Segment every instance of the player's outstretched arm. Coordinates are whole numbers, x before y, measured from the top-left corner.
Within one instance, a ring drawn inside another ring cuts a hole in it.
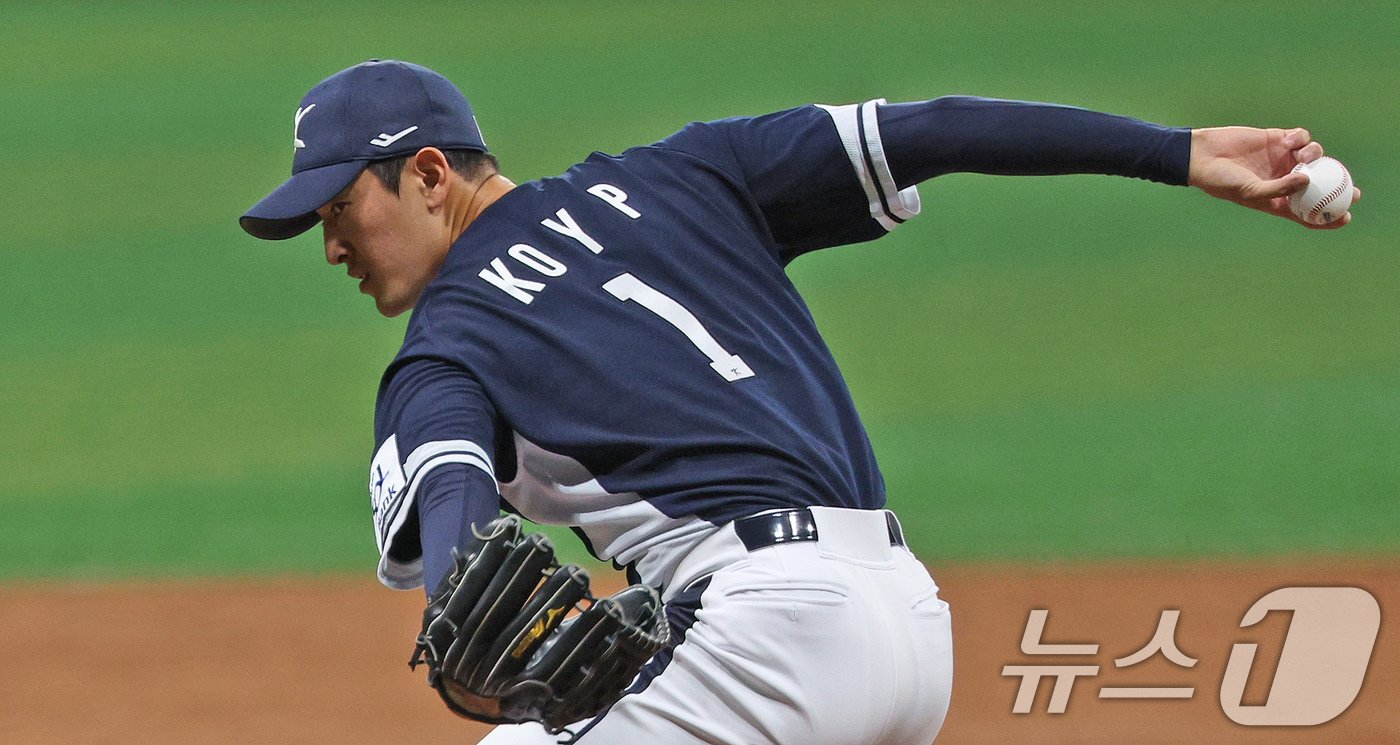
[[[1309,176],[1291,171],[1298,163],[1311,163],[1322,157],[1322,148],[1305,129],[1263,129],[1237,126],[1199,129],[1171,128],[1130,118],[1063,105],[961,96],[945,96],[930,101],[880,105],[878,119],[882,148],[897,186],[903,188],[946,173],[969,172],[1004,175],[1109,174],[1141,178],[1168,184],[1196,186],[1209,194],[1314,228],[1336,229],[1349,223],[1350,212],[1324,226],[1307,223],[1290,211],[1287,198],[1308,188]],[[1360,191],[1354,188],[1351,201],[1359,199]]]
[[[1312,140],[1309,131],[1301,128],[1287,129],[1228,126],[1192,130],[1188,183],[1213,196],[1290,220],[1314,229],[1337,229],[1351,222],[1351,212],[1326,225],[1314,225],[1301,220],[1289,209],[1288,196],[1308,187],[1307,174],[1291,172],[1295,165],[1315,161],[1324,154],[1321,144]],[[1360,188],[1354,188],[1353,203],[1361,198]]]

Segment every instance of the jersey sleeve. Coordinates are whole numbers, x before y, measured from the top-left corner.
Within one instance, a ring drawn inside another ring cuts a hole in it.
[[[376,448],[371,463],[368,484],[379,556],[378,579],[392,589],[410,590],[425,583],[425,561],[433,576],[443,574],[452,548],[474,523],[483,523],[498,515],[499,497],[493,461],[498,429],[497,413],[478,382],[464,368],[444,360],[420,357],[398,359],[386,372],[380,386],[375,419]]]
[[[662,144],[713,162],[733,175],[757,204],[783,259],[789,260],[810,250],[871,240],[884,235],[920,212],[918,187],[897,188],[884,152],[876,110],[882,99],[856,105],[810,105],[754,117],[742,117],[692,124]]]
[[[878,113],[884,153],[888,157],[896,184],[915,184],[946,173],[963,172],[1003,175],[1103,174],[1143,179],[1171,185],[1188,184],[1191,128],[1165,126],[1128,117],[1059,104],[962,96],[946,96],[926,101],[880,105]]]
[[[851,105],[812,105],[766,115],[691,125],[673,137],[674,145],[733,172],[757,204],[784,259],[789,259],[808,250],[873,239],[889,232],[922,210],[917,184],[945,173],[966,172],[1005,175],[1050,175],[1084,173],[1127,176],[1176,185],[1187,184],[1192,131],[1065,105],[961,96],[946,96],[925,101],[889,104],[883,98]]]

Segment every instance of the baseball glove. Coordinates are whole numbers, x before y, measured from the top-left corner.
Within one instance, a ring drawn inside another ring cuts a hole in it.
[[[427,663],[429,681],[453,712],[468,718],[491,723],[541,722],[551,733],[561,732],[566,725],[596,715],[616,701],[649,658],[665,646],[670,635],[659,596],[651,588],[636,584],[609,598],[598,600],[590,593],[588,573],[574,565],[559,566],[548,538],[538,534],[523,535],[519,519],[509,516],[490,522],[462,553],[454,551],[454,570],[431,596],[410,667]]]

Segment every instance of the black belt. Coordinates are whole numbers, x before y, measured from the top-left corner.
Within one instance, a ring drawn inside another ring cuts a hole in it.
[[[819,538],[816,523],[810,511],[804,507],[771,512],[740,518],[734,521],[735,532],[747,550],[752,551],[776,545],[795,542],[814,541]],[[884,511],[891,545],[904,546],[905,542],[900,525],[892,512]]]

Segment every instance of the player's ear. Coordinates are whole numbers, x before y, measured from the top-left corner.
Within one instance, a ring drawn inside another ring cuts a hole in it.
[[[444,153],[435,147],[427,147],[419,150],[407,163],[404,181],[406,185],[417,190],[432,209],[440,206],[446,199],[448,178],[451,172],[451,167]]]

